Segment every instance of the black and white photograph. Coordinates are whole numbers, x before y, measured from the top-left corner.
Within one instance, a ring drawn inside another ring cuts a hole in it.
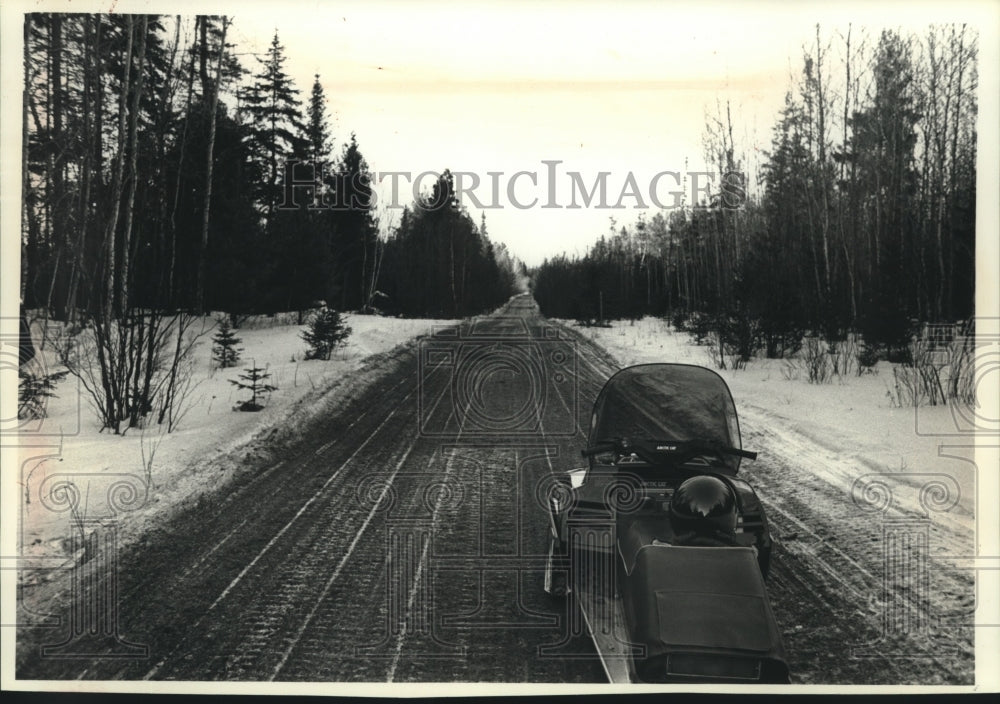
[[[983,1],[945,3],[529,2],[0,0],[0,283],[2,687],[7,691],[427,695],[636,692],[838,692],[1000,691],[1000,4]]]

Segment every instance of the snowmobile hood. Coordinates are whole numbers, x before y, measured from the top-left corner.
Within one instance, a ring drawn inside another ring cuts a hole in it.
[[[682,364],[644,364],[623,369],[609,379],[595,402],[591,421],[590,444],[594,445],[598,440],[612,438],[698,442],[741,449],[740,435],[735,405],[728,387],[720,375],[707,368]],[[734,473],[739,469],[740,457],[725,454],[722,459],[729,470]]]

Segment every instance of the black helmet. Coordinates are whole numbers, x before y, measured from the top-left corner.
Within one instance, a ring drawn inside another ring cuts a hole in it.
[[[737,523],[737,514],[735,497],[730,487],[719,478],[707,475],[701,475],[685,480],[676,490],[670,500],[670,515],[672,527],[677,534],[693,532],[701,534],[723,533],[734,534]]]

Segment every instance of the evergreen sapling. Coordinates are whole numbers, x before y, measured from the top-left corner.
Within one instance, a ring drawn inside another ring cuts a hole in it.
[[[234,410],[255,412],[262,410],[264,406],[258,402],[260,397],[277,389],[277,387],[267,383],[271,375],[263,368],[256,367],[255,363],[249,368],[244,368],[244,374],[240,374],[238,380],[228,380],[240,389],[250,391],[251,399],[240,402],[234,406]]]
[[[213,339],[213,358],[220,368],[230,368],[239,363],[243,348],[238,346],[241,341],[235,334],[227,316],[219,320],[219,327]]]
[[[338,311],[328,308],[322,308],[311,320],[308,328],[300,334],[302,338],[311,348],[305,354],[305,359],[316,359],[329,360],[334,349],[345,344],[348,337],[352,332],[351,328],[347,325]]]

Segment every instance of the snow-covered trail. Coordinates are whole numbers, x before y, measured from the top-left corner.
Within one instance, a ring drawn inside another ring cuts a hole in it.
[[[18,675],[29,678],[350,681],[495,681],[600,682],[603,673],[589,643],[567,639],[568,612],[545,598],[542,585],[548,521],[538,493],[551,473],[577,466],[592,403],[606,378],[621,366],[642,361],[698,362],[699,350],[680,336],[646,335],[649,353],[630,352],[626,328],[590,331],[544,321],[527,301],[504,313],[468,322],[443,340],[526,338],[532,345],[574,339],[576,355],[548,355],[543,379],[558,382],[544,422],[525,435],[467,438],[455,423],[463,389],[439,369],[427,375],[416,342],[360,366],[342,394],[335,385],[312,399],[312,414],[289,417],[248,444],[213,460],[217,483],[153,530],[143,531],[119,559],[117,612],[121,638],[149,649],[133,659],[104,658],[122,642],[87,642],[95,656],[70,660],[38,657],[38,647],[58,639],[52,624],[20,629]],[[969,573],[942,567],[953,550],[973,551],[962,536],[962,512],[942,522],[948,498],[893,475],[894,437],[883,425],[869,442],[861,434],[845,453],[850,428],[832,423],[826,415],[859,403],[857,392],[767,378],[767,368],[729,374],[747,447],[762,453],[740,469],[766,503],[776,542],[768,588],[797,683],[972,683],[971,618],[975,592]],[[527,378],[490,373],[491,395],[481,397],[498,417],[517,412],[533,393]],[[34,613],[65,614],[70,594],[53,588],[26,593]],[[883,469],[891,503],[881,511],[882,488],[876,484],[852,493],[856,479]],[[434,367],[449,365],[448,344],[429,352]],[[569,657],[541,657],[541,646],[563,645]],[[99,572],[86,570],[89,590],[106,583]],[[847,437],[822,434],[824,422]],[[864,410],[868,424],[885,409]]]
[[[228,459],[238,467],[229,481],[190,504],[120,554],[116,576],[81,564],[79,593],[33,588],[25,604],[65,618],[60,627],[20,628],[17,671],[21,678],[300,681],[468,681],[600,682],[598,658],[538,657],[538,647],[563,641],[566,605],[556,609],[541,588],[548,534],[544,504],[538,497],[555,457],[567,458],[580,448],[573,393],[543,413],[548,432],[535,429],[511,443],[505,434],[467,434],[453,394],[465,388],[451,377],[458,329],[425,355],[416,341],[361,367],[353,379],[353,391],[289,428],[262,435]],[[553,342],[530,302],[523,311],[464,322],[460,332],[487,353],[485,370],[496,357],[498,338],[531,346],[547,341],[545,379],[558,377],[571,389],[584,382],[592,392],[602,381],[589,369],[577,380],[575,358]],[[75,652],[76,658],[46,657],[39,647],[56,645],[68,626],[80,626],[94,611],[67,607],[96,604],[116,580],[117,633],[83,634],[55,647]],[[488,394],[464,402],[487,402],[495,416],[518,410],[535,391],[505,375],[484,371]]]

